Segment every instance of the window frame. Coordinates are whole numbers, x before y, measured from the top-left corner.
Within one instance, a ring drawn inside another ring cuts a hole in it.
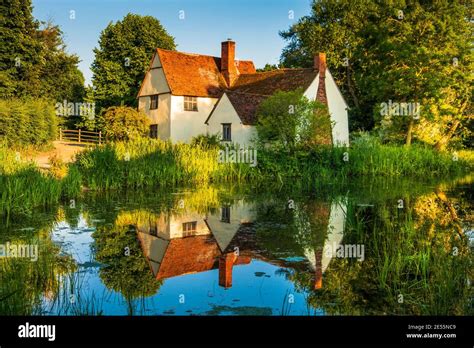
[[[222,141],[232,141],[232,131],[231,127],[232,123],[222,123]],[[226,127],[228,127],[228,132],[226,132]]]
[[[183,110],[185,111],[194,112],[198,112],[198,97],[190,96],[184,96],[183,99]]]
[[[154,139],[158,139],[158,124],[151,124],[149,128],[149,137]],[[153,129],[154,128],[156,129]]]
[[[186,222],[183,222],[182,225],[182,231],[184,235],[188,234],[189,235],[195,233],[197,230],[197,221],[190,221]],[[187,227],[191,226],[191,228],[190,229]]]
[[[230,206],[222,206],[221,209],[221,222],[228,223],[230,223],[230,216],[231,212],[230,210]]]
[[[154,94],[156,95],[150,95],[150,110],[154,110],[158,109],[159,105],[159,94]],[[156,100],[156,105],[154,105],[154,100]]]

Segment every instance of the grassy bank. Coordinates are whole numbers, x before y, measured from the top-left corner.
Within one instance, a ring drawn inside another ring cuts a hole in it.
[[[0,145],[0,213],[7,223],[12,216],[28,214],[36,207],[46,207],[54,205],[62,199],[75,196],[79,193],[81,185],[80,173],[74,168],[70,168],[67,175],[64,178],[60,179],[48,173],[41,172],[33,163],[23,162],[16,153],[8,149],[5,145]]]
[[[50,173],[40,172],[33,164],[21,162],[5,145],[0,146],[0,210],[2,215],[8,219],[11,214],[25,214],[35,207],[46,207],[64,199],[72,198],[78,195],[82,187],[93,190],[102,191],[113,189],[155,187],[171,187],[179,185],[197,186],[212,183],[248,183],[252,185],[264,185],[268,183],[285,183],[304,182],[310,185],[361,176],[378,177],[430,178],[447,179],[473,170],[472,150],[457,154],[442,154],[421,146],[404,147],[384,145],[368,140],[356,142],[349,148],[335,148],[327,147],[289,153],[283,150],[257,149],[257,166],[253,167],[246,163],[219,163],[218,148],[209,148],[184,144],[175,144],[152,139],[141,139],[133,142],[119,142],[100,147],[92,148],[78,155],[77,160],[66,168],[66,174],[60,178]]]
[[[284,151],[257,149],[257,166],[253,167],[246,163],[218,163],[218,149],[210,149],[182,144],[175,145],[157,140],[145,139],[136,142],[111,144],[101,148],[94,148],[81,154],[76,163],[84,179],[84,185],[95,190],[126,187],[135,188],[160,185],[201,184],[212,182],[248,182],[252,183],[279,180],[283,182],[290,180],[304,180],[310,182],[360,176],[409,177],[423,178],[438,177],[450,177],[468,172],[473,169],[473,160],[457,155],[438,153],[428,148],[419,146],[405,147],[382,145],[370,141],[358,142],[350,148],[337,148],[327,147],[289,153]]]

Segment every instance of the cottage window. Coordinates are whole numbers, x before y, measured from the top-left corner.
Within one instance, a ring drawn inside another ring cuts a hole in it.
[[[231,141],[231,124],[229,123],[225,123],[223,124],[222,125],[222,140],[225,141]]]
[[[186,222],[182,224],[183,234],[184,236],[188,235],[192,235],[197,229],[197,221],[193,221],[191,222]]]
[[[197,97],[189,97],[185,96],[184,99],[184,111],[198,111],[197,101]]]
[[[152,124],[154,125],[150,125],[150,138],[156,138],[154,139],[158,138],[158,125],[156,124]]]
[[[151,96],[150,97],[150,110],[157,109],[158,107],[158,105],[159,95],[153,95]]]
[[[230,207],[228,206],[224,206],[223,208],[222,206],[221,217],[221,221],[226,223],[230,223]]]

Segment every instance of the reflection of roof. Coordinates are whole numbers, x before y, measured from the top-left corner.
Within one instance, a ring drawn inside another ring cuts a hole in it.
[[[173,95],[182,95],[202,97],[212,97],[217,98],[222,95],[222,91],[228,87],[224,78],[220,70],[222,58],[197,54],[192,54],[161,49],[157,49],[158,54],[169,86]],[[255,68],[252,61],[237,61],[236,67],[239,73],[246,74],[255,72]]]
[[[162,262],[156,275],[156,279],[162,279],[184,274],[202,272],[218,267],[216,262],[220,252],[215,242],[207,236],[195,236],[176,239],[171,240],[165,252]]]
[[[153,272],[157,279],[164,279],[186,274],[202,272],[218,268],[218,259],[222,254],[216,241],[213,237],[205,236],[195,236],[173,239],[166,241],[160,238],[144,233],[139,232],[138,235],[145,255],[149,261]],[[235,260],[234,265],[250,264],[251,258],[246,256],[240,256]],[[166,247],[162,248],[158,245],[166,243]],[[155,243],[149,243],[150,239],[155,241]]]

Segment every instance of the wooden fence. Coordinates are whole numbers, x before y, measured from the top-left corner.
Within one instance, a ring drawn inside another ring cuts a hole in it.
[[[105,143],[101,132],[85,131],[80,129],[76,130],[67,130],[60,128],[59,131],[59,141],[73,142],[89,144],[99,144]]]

